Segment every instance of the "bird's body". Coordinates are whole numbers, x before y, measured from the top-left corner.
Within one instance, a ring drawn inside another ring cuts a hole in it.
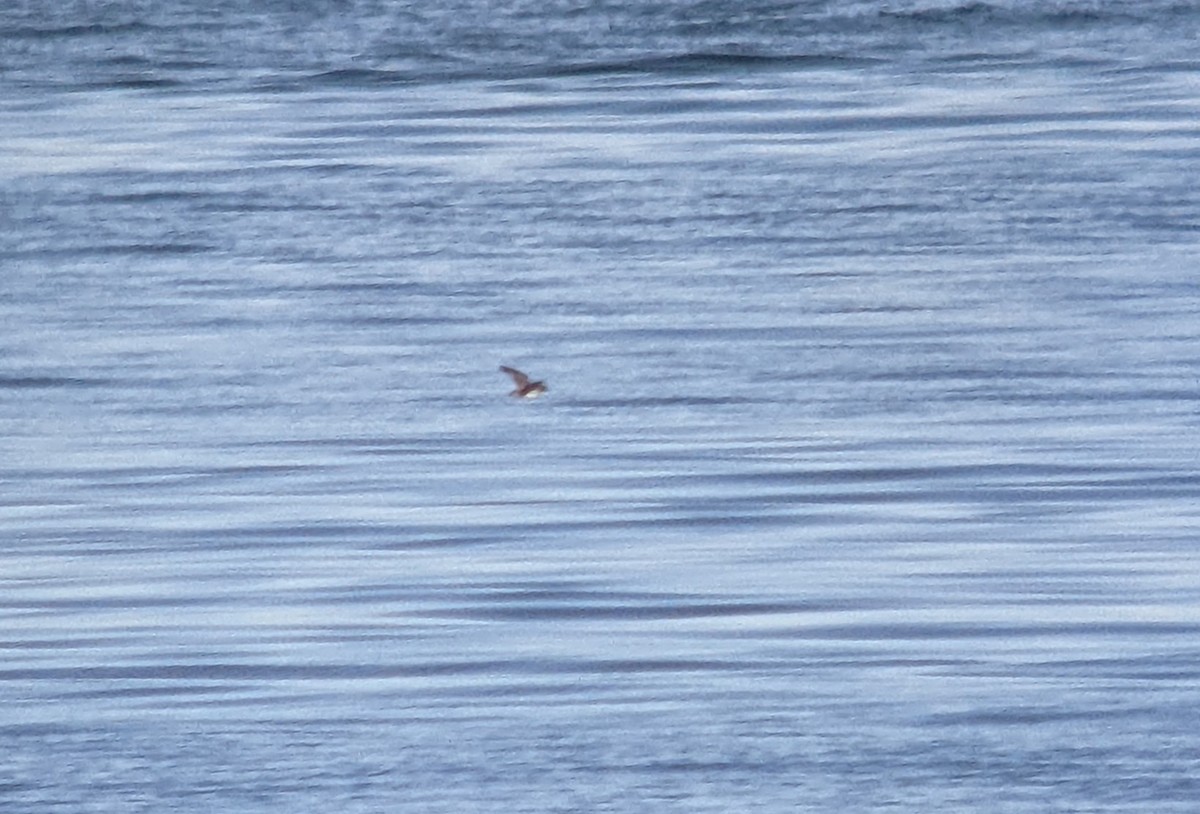
[[[548,388],[543,381],[531,381],[526,374],[514,368],[506,366],[500,366],[500,370],[512,377],[516,388],[508,395],[518,398],[535,398],[546,392]]]

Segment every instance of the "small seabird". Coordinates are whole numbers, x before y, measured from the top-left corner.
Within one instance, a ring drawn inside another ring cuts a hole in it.
[[[500,366],[499,370],[511,376],[517,388],[508,395],[519,398],[535,398],[549,390],[543,381],[531,381],[526,374],[514,368],[506,366]]]

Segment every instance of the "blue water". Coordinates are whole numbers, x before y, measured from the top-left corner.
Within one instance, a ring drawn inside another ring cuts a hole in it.
[[[834,812],[1191,812],[1200,796],[1200,353],[1200,188],[1194,181],[1200,150],[1200,5],[1182,2],[456,2],[328,1],[301,3],[13,3],[0,10],[0,806],[6,812]],[[517,365],[551,386],[541,400],[515,401],[499,364]]]

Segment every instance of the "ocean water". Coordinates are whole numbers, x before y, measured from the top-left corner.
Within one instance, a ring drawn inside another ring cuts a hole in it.
[[[26,2],[0,8],[0,808],[6,812],[1038,812],[1191,812],[1200,796],[1200,319],[1200,190],[1194,172],[1200,153],[1200,4],[1189,2],[485,2]],[[503,363],[548,381],[543,399],[511,400]]]

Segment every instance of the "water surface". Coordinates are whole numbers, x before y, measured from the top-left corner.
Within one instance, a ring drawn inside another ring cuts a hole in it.
[[[1,220],[0,489],[0,798],[11,811],[731,811],[1190,811],[1197,794],[1197,431],[1197,66],[1190,54],[1199,17],[1187,4],[752,4],[745,7],[462,3],[436,11],[367,2],[189,10],[155,4],[9,10],[0,15]],[[549,381],[544,399],[512,401],[501,363]]]

